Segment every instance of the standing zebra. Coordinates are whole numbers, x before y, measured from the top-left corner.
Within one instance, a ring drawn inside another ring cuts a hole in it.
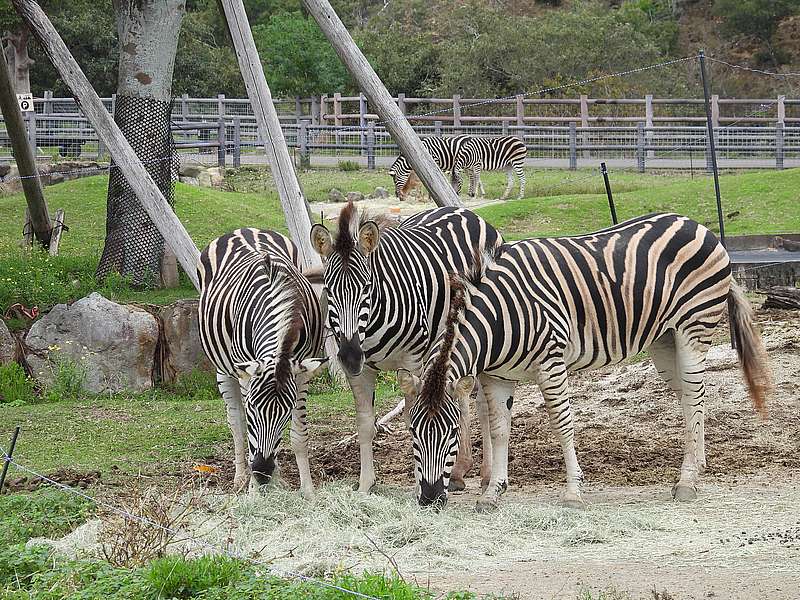
[[[526,181],[524,171],[524,165],[527,154],[527,148],[524,142],[514,136],[503,136],[490,138],[474,137],[461,146],[454,160],[451,179],[453,187],[457,194],[461,193],[462,179],[461,172],[466,169],[470,174],[470,182],[469,195],[474,197],[476,193],[475,179],[480,180],[480,174],[482,170],[506,170],[507,186],[501,198],[503,200],[507,198],[513,186],[512,169],[519,180],[519,190],[518,199],[523,198]],[[481,185],[481,195],[485,195]]]
[[[445,172],[449,172],[453,169],[455,157],[463,145],[473,138],[466,135],[460,135],[451,137],[433,137],[422,140],[423,146],[428,150],[438,167]],[[389,169],[389,173],[395,183],[395,195],[403,201],[411,188],[419,182],[407,158],[401,155],[394,162]],[[471,172],[470,182],[477,177],[477,183],[480,187],[481,193],[485,192],[479,176]]]
[[[573,444],[574,432],[567,385],[567,372],[589,370],[616,363],[647,348],[659,373],[680,400],[686,424],[683,465],[672,495],[679,500],[695,499],[697,476],[705,469],[704,426],[704,388],[705,356],[728,300],[741,366],[756,409],[763,412],[771,380],[759,334],[754,329],[750,305],[732,278],[728,254],[712,233],[695,221],[673,214],[657,214],[640,217],[590,235],[525,240],[503,245],[498,252],[459,283],[451,284],[453,299],[444,333],[437,341],[424,370],[422,385],[414,381],[419,396],[410,414],[420,504],[446,502],[447,485],[458,436],[459,400],[479,377],[488,403],[493,457],[491,479],[476,508],[483,511],[495,507],[507,486],[508,439],[514,388],[518,381],[535,380],[541,389],[553,429],[560,440],[566,464],[567,485],[563,500],[567,506],[583,506],[580,488],[582,476]]]
[[[472,212],[461,208],[441,208],[424,211],[407,219],[398,227],[388,227],[384,220],[373,221],[358,213],[351,202],[342,209],[338,222],[338,233],[335,240],[323,225],[317,224],[311,230],[312,245],[325,261],[324,277],[330,327],[339,347],[338,357],[352,389],[356,403],[361,465],[359,491],[367,493],[375,483],[372,446],[375,430],[374,394],[377,372],[404,369],[415,372],[419,369],[443,325],[450,299],[450,273],[464,273],[473,263],[473,252],[493,251],[503,241],[494,228]],[[458,462],[453,469],[454,488],[463,489],[463,475],[471,466],[471,450],[468,433],[468,397],[461,412],[462,446]]]
[[[290,240],[276,232],[243,228],[217,238],[201,253],[198,268],[201,290],[199,309],[200,338],[205,352],[216,368],[218,386],[226,405],[228,419],[234,439],[236,473],[234,483],[237,490],[243,489],[249,481],[248,461],[257,484],[270,482],[276,468],[275,453],[288,419],[292,416],[291,443],[297,460],[303,496],[311,497],[314,490],[308,463],[306,409],[307,384],[327,359],[315,358],[320,350],[323,324],[319,302],[309,283],[301,274],[298,251]],[[245,435],[250,452],[245,451]]]

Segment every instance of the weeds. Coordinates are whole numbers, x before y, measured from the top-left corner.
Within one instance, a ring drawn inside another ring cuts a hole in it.
[[[49,358],[52,377],[45,390],[45,399],[50,402],[80,399],[84,394],[84,389],[87,373],[86,365],[62,354],[52,353]]]
[[[338,167],[340,171],[348,172],[352,172],[359,171],[361,168],[360,164],[354,161],[347,160],[343,160],[338,162]]]
[[[26,404],[31,404],[36,401],[36,397],[33,380],[27,377],[23,368],[18,363],[11,363],[4,365],[0,365],[0,404],[5,404],[11,406],[20,406]]]

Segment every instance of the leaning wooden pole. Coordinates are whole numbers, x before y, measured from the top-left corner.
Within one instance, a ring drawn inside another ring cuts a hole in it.
[[[322,263],[319,256],[314,250],[310,241],[311,220],[309,208],[296,175],[271,94],[255,44],[242,0],[220,0],[228,26],[252,108],[256,118],[259,134],[262,140],[282,206],[290,236],[298,247],[306,267],[318,266]]]
[[[13,150],[15,159],[26,199],[30,221],[36,240],[45,248],[49,247],[52,231],[49,213],[38,172],[33,151],[28,140],[22,113],[17,102],[15,90],[5,58],[0,54],[0,105]]]
[[[404,116],[330,4],[328,0],[303,0],[303,4],[315,19],[344,64],[382,120],[406,157],[439,206],[462,206],[460,200]]]
[[[200,289],[196,271],[199,251],[182,224],[106,109],[98,96],[48,18],[36,2],[32,0],[12,0],[13,5],[21,17],[28,25],[63,80],[67,85],[79,106],[97,133],[99,140],[108,148],[116,167],[121,170],[127,181],[195,287]]]

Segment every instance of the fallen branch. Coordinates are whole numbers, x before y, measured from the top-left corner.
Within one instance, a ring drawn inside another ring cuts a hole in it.
[[[386,553],[383,549],[379,547],[375,541],[365,532],[362,532],[366,538],[381,555],[383,555],[394,569],[397,574],[404,583],[407,583],[403,575],[399,569],[399,567],[393,555],[391,556]]]
[[[800,289],[791,287],[778,286],[780,287],[773,287],[763,292],[767,297],[762,308],[787,309],[800,309]]]
[[[379,419],[375,422],[376,432],[384,433],[388,433],[392,430],[387,426],[390,422],[403,412],[405,405],[405,399],[401,399],[395,408]],[[356,439],[358,434],[356,433],[341,439],[336,445],[336,447],[346,446]]]

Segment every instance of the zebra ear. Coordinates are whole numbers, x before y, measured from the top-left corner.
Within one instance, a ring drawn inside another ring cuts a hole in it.
[[[358,244],[361,251],[365,256],[369,256],[378,246],[380,235],[379,226],[373,221],[366,221],[360,228],[358,234]]]
[[[268,360],[257,360],[255,361],[250,361],[242,363],[236,363],[234,366],[239,379],[247,383],[255,376],[265,371],[268,363]]]
[[[293,371],[298,383],[310,381],[328,362],[328,357],[324,358],[316,358],[306,359],[298,363],[293,363]]]
[[[416,397],[419,393],[421,387],[419,378],[406,369],[399,369],[397,372],[397,378],[399,386],[406,397]]]
[[[311,229],[310,234],[310,238],[312,246],[317,253],[326,258],[331,254],[332,246],[331,234],[325,226],[320,224],[314,224]]]
[[[447,393],[450,397],[457,398],[461,398],[470,395],[475,386],[475,377],[471,376],[465,376],[452,383],[447,384]]]

